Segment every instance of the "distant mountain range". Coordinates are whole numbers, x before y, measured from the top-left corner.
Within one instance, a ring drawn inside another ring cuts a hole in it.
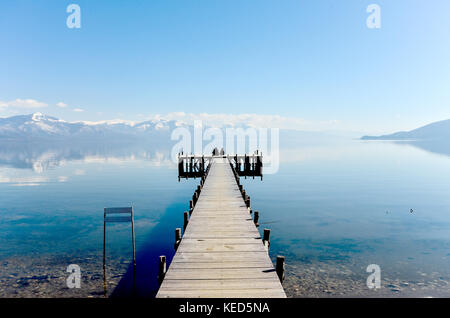
[[[441,121],[435,122],[413,130],[409,131],[402,131],[387,135],[375,136],[364,136],[360,138],[363,140],[393,140],[397,141],[404,140],[450,140],[450,119]]]
[[[0,140],[24,141],[37,139],[52,142],[57,140],[64,141],[71,140],[71,142],[85,141],[106,140],[110,143],[112,142],[135,141],[142,139],[153,143],[167,144],[171,139],[171,133],[178,127],[184,127],[192,131],[193,126],[184,122],[176,120],[155,119],[136,123],[118,120],[93,122],[84,121],[70,122],[37,112],[29,115],[22,115],[5,118],[0,118]],[[314,132],[280,129],[280,141],[282,145],[292,146],[297,143],[312,142],[319,140],[329,140],[337,138],[333,134],[327,133]],[[230,127],[247,129],[251,127],[239,122],[237,125],[224,124],[221,128],[225,134],[225,129]],[[212,127],[204,124],[203,128],[206,129]]]
[[[34,113],[29,115],[22,115],[5,118],[0,118],[0,138],[15,139],[43,138],[47,139],[64,138],[70,137],[83,139],[96,138],[104,138],[125,137],[129,136],[136,137],[155,137],[170,136],[171,131],[175,128],[183,124],[176,121],[168,121],[163,119],[146,121],[138,123],[132,123],[116,121],[104,122],[69,122],[39,113]]]

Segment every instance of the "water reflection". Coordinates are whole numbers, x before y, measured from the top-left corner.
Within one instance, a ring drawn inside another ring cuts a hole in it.
[[[61,141],[49,142],[30,142],[2,141],[0,144],[0,166],[9,167],[20,169],[29,169],[37,173],[63,166],[68,162],[101,163],[109,163],[142,160],[150,161],[157,165],[170,165],[170,160],[169,155],[170,149],[170,145],[163,145],[129,140],[127,141],[104,141],[100,142],[96,141],[85,141],[65,142]]]
[[[410,145],[428,152],[447,156],[450,156],[450,139],[446,140],[447,139],[441,139],[437,140],[426,140],[406,141],[402,142],[397,140],[396,144],[403,145]]]
[[[263,182],[245,178],[241,181],[252,197],[252,206],[261,212],[260,223],[272,229],[271,256],[286,255],[288,273],[285,286],[288,296],[374,296],[365,288],[366,266],[373,263],[382,266],[383,284],[387,296],[406,295],[418,296],[435,295],[450,295],[450,239],[450,199],[447,192],[450,187],[450,162],[445,145],[435,146],[379,141],[325,139],[321,140],[305,140],[293,146],[281,148],[280,171],[273,175],[266,175]],[[156,288],[157,256],[164,254],[170,259],[173,254],[173,229],[182,226],[182,218],[198,180],[177,182],[177,171],[170,159],[170,144],[115,141],[111,142],[47,143],[0,143],[0,259],[2,263],[0,296],[40,296],[35,291],[45,291],[42,296],[101,296],[102,252],[103,210],[105,206],[133,206],[136,212],[136,236],[138,287],[140,295],[152,296]],[[128,228],[111,230],[108,253],[109,277],[114,280],[109,291],[114,296],[127,295],[127,271],[130,252]],[[65,280],[65,267],[71,263],[79,264],[84,271],[86,288],[79,291],[69,291],[61,287]]]

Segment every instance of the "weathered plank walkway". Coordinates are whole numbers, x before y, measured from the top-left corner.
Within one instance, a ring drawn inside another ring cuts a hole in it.
[[[213,297],[222,298],[226,297],[241,298],[286,298],[285,293],[257,229],[245,204],[227,158],[213,158],[211,167],[180,244],[167,272],[156,297]]]

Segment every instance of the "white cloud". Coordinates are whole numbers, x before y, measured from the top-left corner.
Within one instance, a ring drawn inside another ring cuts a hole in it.
[[[107,124],[111,125],[118,124],[125,124],[130,126],[134,126],[137,122],[129,120],[117,119],[113,119],[111,120],[93,121],[74,121],[74,123],[82,123],[86,125],[91,125],[91,126],[103,124]]]
[[[140,122],[149,120],[156,121],[164,120],[171,121],[176,121],[176,125],[188,124],[192,126],[196,120],[201,120],[204,127],[207,126],[220,128],[227,127],[236,127],[247,126],[257,128],[273,128],[312,131],[321,131],[332,130],[341,128],[342,124],[337,120],[308,120],[296,117],[285,117],[278,115],[244,114],[218,114],[202,113],[198,114],[179,112],[175,112],[164,115],[141,116],[141,121],[135,121],[120,119],[96,121],[80,121],[87,125],[110,124],[126,124],[130,126],[134,126]]]
[[[297,117],[285,117],[278,115],[244,114],[216,114],[202,113],[198,114],[179,112],[174,112],[163,115],[158,114],[146,117],[141,115],[141,121],[135,121],[120,119],[96,121],[81,121],[81,123],[88,125],[111,124],[126,124],[130,126],[134,126],[140,122],[149,120],[156,121],[164,120],[171,121],[176,121],[176,125],[188,124],[192,126],[196,120],[201,120],[204,127],[207,126],[220,128],[227,127],[236,127],[247,126],[257,128],[273,128],[312,131],[318,131],[337,130],[342,129],[343,124],[337,120],[308,120]]]
[[[66,108],[68,105],[66,103],[62,102],[59,102],[55,105],[61,108]]]
[[[18,99],[11,101],[8,102],[0,101],[0,108],[8,108],[12,107],[19,108],[37,108],[46,107],[49,105],[48,104],[32,99],[22,99],[18,98]]]
[[[260,128],[274,128],[300,130],[318,131],[337,128],[339,121],[335,120],[323,120],[319,121],[309,120],[297,117],[286,117],[278,115],[245,114],[216,114],[202,113],[198,114],[179,112],[174,112],[166,115],[153,115],[150,119],[158,120],[162,119],[169,120],[174,120],[191,125],[193,124],[195,120],[202,120],[203,125],[211,126],[215,127],[247,125],[251,127]]]
[[[73,111],[76,112],[84,112],[84,110],[80,108],[74,108]]]

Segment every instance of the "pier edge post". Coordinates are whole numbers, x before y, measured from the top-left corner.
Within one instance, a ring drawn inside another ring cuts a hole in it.
[[[263,242],[266,247],[267,245],[267,250],[269,250],[270,244],[270,229],[265,228],[264,230],[263,237]]]
[[[250,206],[250,196],[249,195],[245,195],[245,200],[244,201],[247,207],[249,208]]]
[[[283,283],[285,276],[285,257],[283,256],[277,255],[276,268],[276,272],[279,278],[281,283]]]
[[[158,276],[158,283],[161,285],[166,273],[166,256],[164,255],[160,255],[162,256],[159,256]]]
[[[259,225],[259,211],[254,211],[254,223],[257,228]]]
[[[176,228],[175,231],[175,239],[174,248],[176,251],[181,241],[181,228]]]
[[[183,234],[186,230],[186,228],[189,222],[189,214],[186,210],[184,213],[184,223]]]

